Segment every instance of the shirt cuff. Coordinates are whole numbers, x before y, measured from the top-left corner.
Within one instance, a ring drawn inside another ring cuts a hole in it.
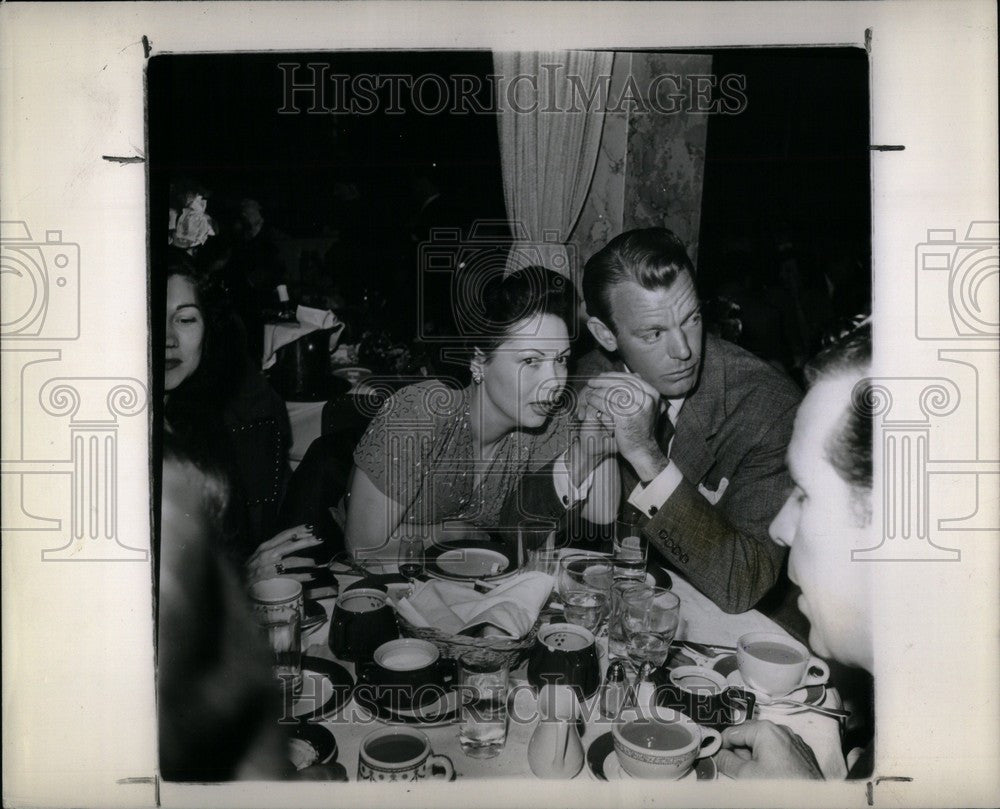
[[[674,463],[668,462],[667,466],[651,481],[644,487],[640,482],[628,497],[628,502],[649,517],[654,516],[676,489],[683,479],[683,475]]]
[[[592,470],[588,476],[577,486],[573,486],[567,461],[568,451],[561,454],[555,461],[553,465],[553,482],[555,491],[560,501],[567,509],[580,501],[585,500],[591,487],[596,469]]]

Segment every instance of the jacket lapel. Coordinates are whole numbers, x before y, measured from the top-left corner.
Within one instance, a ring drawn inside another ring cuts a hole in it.
[[[671,453],[671,457],[688,480],[700,484],[717,460],[708,442],[717,432],[725,417],[725,368],[723,358],[715,346],[716,338],[712,335],[706,335],[699,382],[696,388],[686,399],[680,412]]]

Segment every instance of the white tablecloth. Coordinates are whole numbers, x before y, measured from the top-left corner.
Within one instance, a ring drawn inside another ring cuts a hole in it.
[[[506,746],[500,755],[492,759],[472,759],[463,754],[457,737],[458,725],[420,728],[430,740],[435,753],[450,756],[459,779],[492,778],[534,778],[527,759],[527,747],[537,724],[536,698],[527,686],[525,669],[524,665],[511,673],[511,686],[517,690],[511,713],[531,721],[510,721]],[[715,604],[672,571],[673,589],[681,598],[681,621],[678,638],[734,646],[740,635],[754,631],[785,632],[782,628],[756,610],[734,615],[723,613]],[[843,779],[847,772],[841,749],[840,726],[838,720],[811,712],[788,714],[762,707],[756,717],[785,725],[800,735],[814,750],[825,776],[832,780]],[[366,713],[351,700],[323,723],[334,733],[338,746],[338,759],[352,780],[356,775],[360,741],[368,732],[382,725],[374,721],[365,721]],[[303,647],[309,655],[333,659],[327,644],[328,625],[324,624],[303,637]],[[588,723],[582,740],[585,748],[593,741],[612,728],[606,720],[600,720],[597,708],[598,692],[585,708],[594,719]],[[840,706],[840,699],[835,689],[827,689],[826,705]],[[586,763],[577,778],[593,778]],[[324,601],[328,614],[332,611],[334,599]],[[353,664],[343,664],[354,675]],[[355,580],[345,577],[341,586]],[[606,658],[602,655],[602,665],[606,665]]]

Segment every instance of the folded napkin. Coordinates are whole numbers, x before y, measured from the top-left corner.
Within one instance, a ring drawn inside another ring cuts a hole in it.
[[[416,584],[409,597],[400,599],[397,608],[407,621],[417,627],[433,627],[450,634],[474,634],[481,631],[486,635],[501,633],[512,638],[524,637],[537,620],[539,612],[547,602],[554,584],[554,577],[538,572],[526,572],[514,576],[484,595],[463,584],[435,580]]]
[[[330,336],[330,349],[334,347],[342,332],[344,324],[339,322],[333,312],[299,306],[297,310],[298,323],[265,324],[264,329],[264,339],[262,368],[266,370],[275,364],[277,351],[281,348],[319,329],[337,328]]]
[[[336,316],[331,310],[325,310],[299,305],[296,310],[296,318],[299,324],[304,325],[310,325],[320,329],[329,328],[334,326],[339,322]]]

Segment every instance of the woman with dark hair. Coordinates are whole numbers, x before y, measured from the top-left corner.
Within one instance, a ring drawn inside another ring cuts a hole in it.
[[[347,547],[354,555],[394,560],[397,537],[419,525],[434,541],[483,537],[484,530],[509,530],[515,526],[501,524],[504,508],[522,478],[551,464],[553,486],[565,489],[564,504],[580,503],[580,514],[591,523],[607,526],[615,517],[618,495],[617,469],[613,460],[589,454],[576,439],[578,426],[565,400],[567,368],[578,303],[572,284],[561,275],[540,267],[529,267],[487,285],[460,320],[482,324],[469,356],[472,383],[458,390],[437,381],[422,382],[400,390],[384,404],[355,450],[345,532]]]
[[[233,486],[239,529],[233,532],[226,553],[241,565],[255,548],[275,533],[277,514],[290,472],[286,458],[291,434],[285,405],[260,373],[251,368],[244,348],[242,327],[228,308],[223,290],[178,250],[167,258],[153,263],[166,290],[166,313],[164,359],[164,407],[165,429],[193,446],[200,446],[219,459],[228,471]]]

